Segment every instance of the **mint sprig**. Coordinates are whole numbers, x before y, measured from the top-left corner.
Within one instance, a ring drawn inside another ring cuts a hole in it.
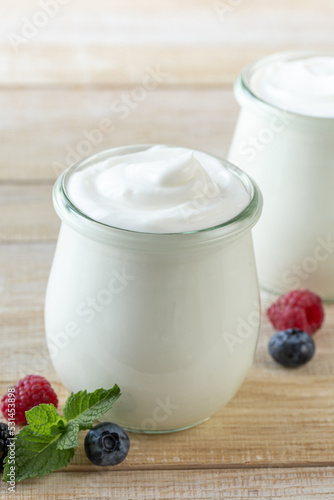
[[[15,458],[11,455],[6,457],[4,469],[3,480],[8,482],[15,466],[15,482],[38,476],[42,476],[66,466],[74,456],[75,449],[78,445],[78,434],[80,430],[90,429],[98,418],[111,408],[121,394],[118,385],[110,389],[98,389],[90,394],[83,390],[68,397],[63,409],[64,416],[59,415],[55,407],[51,404],[41,404],[26,412],[27,424],[15,437]]]

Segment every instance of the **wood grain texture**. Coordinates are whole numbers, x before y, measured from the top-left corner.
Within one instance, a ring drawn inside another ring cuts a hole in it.
[[[115,90],[28,90],[0,91],[0,107],[1,111],[0,134],[3,140],[0,150],[0,181],[48,181],[53,182],[62,170],[79,159],[100,150],[128,144],[145,143],[163,143],[181,145],[206,150],[211,153],[226,156],[232,136],[239,107],[233,96],[232,90],[214,89],[179,89],[169,90],[157,88],[144,94],[144,99],[138,101],[139,96],[134,87],[125,87]],[[110,128],[105,128],[106,120],[111,120]],[[122,104],[128,97],[129,105]]]
[[[55,213],[52,204],[52,186],[28,185],[23,186],[7,185],[0,185],[0,242],[13,241],[45,240],[54,239],[58,233],[60,223],[58,218]]]
[[[86,500],[200,500],[243,499],[278,500],[332,500],[334,491],[334,468],[316,468],[311,469],[307,468],[232,470],[213,470],[191,471],[184,470],[123,472],[115,468],[111,471],[93,471],[89,474],[82,472],[73,472],[69,474],[65,472],[58,472],[46,477],[27,481],[16,486],[15,494],[6,492],[4,485],[0,486],[1,499],[14,498],[18,500],[71,500],[75,499]]]
[[[51,198],[52,185],[59,172],[76,160],[103,149],[133,143],[166,143],[202,149],[226,157],[239,108],[233,96],[232,83],[242,67],[272,52],[289,49],[333,49],[334,39],[333,23],[334,7],[332,0],[255,0],[251,2],[240,0],[99,0],[69,0],[66,5],[58,5],[58,0],[15,0],[0,4],[0,394],[27,373],[40,373],[48,378],[59,395],[61,408],[68,394],[54,370],[45,342],[43,312],[46,286],[60,223],[53,209]],[[122,499],[130,500],[197,499],[334,500],[334,305],[326,305],[326,323],[316,337],[317,352],[311,363],[297,370],[284,369],[273,362],[267,352],[267,342],[273,331],[264,314],[255,362],[237,395],[226,407],[197,428],[169,435],[152,436],[131,434],[131,449],[127,460],[116,468],[99,469],[88,461],[83,451],[84,432],[74,459],[66,470],[19,484],[14,495],[17,500]],[[25,36],[23,30],[30,23],[30,35],[13,49],[13,35]],[[41,5],[51,1],[56,5],[54,15],[43,16]],[[0,498],[14,498],[0,482]],[[263,294],[263,313],[274,298]],[[144,88],[151,74],[151,90]],[[38,20],[44,25],[36,29]]]
[[[29,45],[23,48],[19,57],[13,56],[11,49],[0,47],[0,84],[5,88],[12,86],[19,88],[34,87],[41,88],[50,87],[54,88],[65,87],[111,88],[126,85],[141,85],[148,68],[159,70],[163,73],[162,86],[169,87],[208,85],[221,86],[231,85],[241,70],[247,65],[273,53],[289,50],[311,50],[315,48],[322,51],[331,51],[334,42],[315,44],[309,42],[301,43],[296,42],[287,44],[277,43],[272,45],[250,44],[245,43],[242,47],[192,44],[168,47],[145,46],[139,48],[131,46],[83,46],[51,45],[50,47]],[[1,71],[4,66],[7,72]]]
[[[293,2],[276,0],[266,1],[202,0],[178,2],[176,0],[156,2],[134,0],[118,1],[99,0],[98,8],[88,0],[72,0],[56,9],[53,15],[45,14],[34,0],[17,0],[0,7],[1,24],[0,51],[0,84],[5,85],[65,85],[93,85],[136,84],[141,82],[146,67],[158,64],[168,73],[164,83],[170,85],[206,83],[211,84],[231,83],[242,67],[257,58],[275,51],[291,48],[315,48],[332,49],[334,40],[332,25],[334,6],[331,0],[310,0],[306,3],[299,0]],[[23,37],[18,42],[16,36]]]

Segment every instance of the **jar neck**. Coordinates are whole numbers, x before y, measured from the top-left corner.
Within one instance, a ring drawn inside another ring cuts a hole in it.
[[[254,89],[252,81],[256,76],[258,72],[265,71],[266,67],[282,62],[301,61],[305,59],[316,57],[325,57],[327,56],[334,57],[333,53],[329,53],[320,51],[289,51],[278,53],[265,57],[246,67],[242,70],[235,83],[234,88],[235,97],[241,106],[250,109],[257,114],[274,117],[275,116],[283,123],[287,123],[293,127],[300,127],[316,129],[326,131],[333,133],[334,129],[334,116],[321,116],[321,114],[307,114],[307,103],[305,106],[305,113],[284,108],[278,104],[273,104],[264,97],[262,98]]]

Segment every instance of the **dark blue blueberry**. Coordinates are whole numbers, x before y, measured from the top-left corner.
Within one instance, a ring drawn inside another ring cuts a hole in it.
[[[107,422],[101,422],[88,432],[85,438],[84,445],[86,454],[89,460],[95,464],[101,466],[116,465],[124,461],[128,453],[130,446],[130,441],[128,435],[121,427],[116,424]]]
[[[307,333],[299,329],[289,329],[277,332],[270,339],[268,347],[269,352],[273,359],[282,365],[288,367],[297,367],[306,363],[312,358],[315,352],[315,345],[311,336]]]

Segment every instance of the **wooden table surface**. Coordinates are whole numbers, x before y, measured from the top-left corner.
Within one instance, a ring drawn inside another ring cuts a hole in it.
[[[231,139],[238,111],[232,92],[232,82],[242,67],[264,55],[287,49],[334,49],[334,6],[332,0],[159,0],[96,0],[53,0],[52,15],[42,10],[47,0],[13,0],[0,6],[0,290],[0,394],[27,373],[40,373],[51,381],[63,405],[67,392],[60,382],[48,356],[44,336],[43,313],[45,290],[60,223],[53,210],[51,198],[52,185],[57,175],[76,158],[107,148],[125,144],[158,142],[188,146],[225,156]],[[255,362],[239,392],[229,404],[205,423],[188,431],[158,436],[131,435],[132,447],[127,460],[115,468],[98,468],[89,463],[83,452],[82,441],[73,461],[66,470],[17,484],[15,499],[228,499],[237,498],[334,500],[334,306],[327,305],[325,326],[316,336],[316,357],[305,367],[292,371],[276,366],[267,353],[267,342],[273,331],[264,315]],[[154,89],[142,91],[148,74],[155,75]],[[13,498],[5,484],[0,484],[0,498]],[[264,296],[263,310],[272,297]]]

